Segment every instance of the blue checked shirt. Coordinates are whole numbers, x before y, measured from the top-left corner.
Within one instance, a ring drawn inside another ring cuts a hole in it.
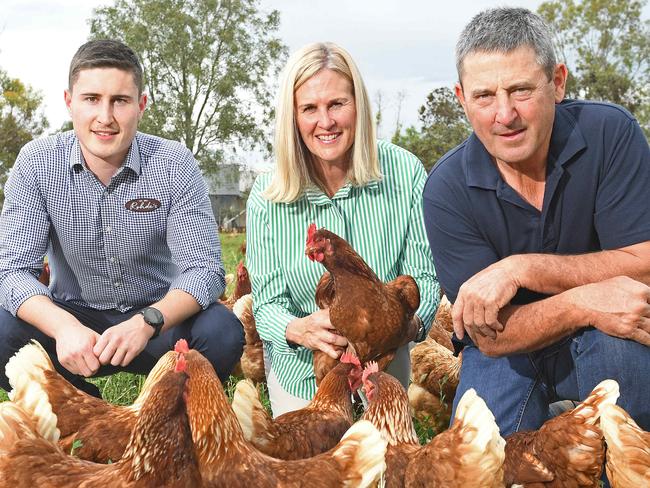
[[[0,298],[2,306],[13,315],[25,300],[38,294],[99,310],[116,309],[123,312],[148,305],[161,299],[171,289],[179,289],[191,294],[204,309],[220,296],[225,286],[219,239],[205,183],[195,160],[189,150],[178,143],[137,132],[123,165],[106,187],[87,169],[78,140],[73,131],[30,142],[21,150],[5,187],[5,202],[0,221]],[[52,273],[49,289],[37,281],[46,253]]]

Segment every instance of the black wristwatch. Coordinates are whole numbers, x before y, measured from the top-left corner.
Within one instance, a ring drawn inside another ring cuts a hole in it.
[[[157,338],[164,324],[164,318],[161,312],[157,309],[153,307],[147,307],[137,312],[143,316],[145,322],[149,325],[154,328],[154,333],[151,339]]]

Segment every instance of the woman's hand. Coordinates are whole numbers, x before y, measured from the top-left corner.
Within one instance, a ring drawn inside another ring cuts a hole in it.
[[[289,323],[285,333],[287,341],[301,345],[312,350],[320,350],[336,360],[341,355],[348,343],[346,338],[338,334],[330,322],[329,313],[329,309],[321,309],[303,318],[297,318]]]

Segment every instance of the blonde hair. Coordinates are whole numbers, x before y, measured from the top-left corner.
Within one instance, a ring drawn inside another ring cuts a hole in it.
[[[348,52],[335,43],[309,43],[291,56],[281,75],[276,110],[276,118],[274,144],[276,168],[272,181],[264,192],[265,197],[274,202],[291,203],[299,198],[307,186],[313,183],[322,186],[312,171],[311,154],[303,142],[297,127],[294,112],[294,95],[296,90],[309,79],[323,69],[330,69],[342,75],[351,82],[355,101],[356,123],[351,163],[348,173],[348,179],[354,186],[361,186],[381,178],[381,173],[378,160],[375,130],[368,95],[359,71]]]

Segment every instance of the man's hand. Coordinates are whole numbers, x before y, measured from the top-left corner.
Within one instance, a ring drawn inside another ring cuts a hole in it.
[[[99,362],[104,365],[110,364],[114,366],[127,366],[146,346],[149,340],[154,335],[154,330],[151,326],[144,322],[144,318],[139,314],[136,314],[129,319],[109,328],[101,335],[94,348],[95,355],[99,358]]]
[[[503,331],[503,326],[498,320],[498,312],[510,302],[517,292],[520,286],[509,258],[505,258],[481,271],[469,279],[460,287],[458,295],[452,309],[452,315],[454,331],[459,339],[463,338],[466,329],[472,329],[472,334],[480,334],[487,337],[496,338],[496,332]]]
[[[575,306],[585,312],[590,325],[609,335],[621,338],[633,340],[650,347],[650,288],[644,284],[625,276],[619,276],[596,283],[580,286],[564,292]]]
[[[93,347],[96,343],[100,336],[91,329],[76,321],[59,326],[55,335],[57,358],[61,365],[72,373],[89,377],[95,374],[100,367],[100,363],[93,351]]]
[[[304,346],[312,350],[320,350],[336,360],[341,355],[348,343],[346,338],[338,334],[336,330],[331,324],[329,316],[329,309],[321,309],[304,318],[294,320],[288,324],[286,331],[286,338],[290,341]]]

